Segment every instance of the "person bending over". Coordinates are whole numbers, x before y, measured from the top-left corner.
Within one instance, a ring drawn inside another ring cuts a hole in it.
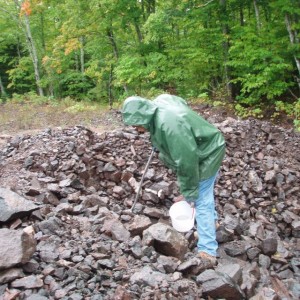
[[[218,246],[216,239],[216,224],[217,216],[215,208],[214,191],[214,184],[221,164],[225,154],[225,141],[223,136],[217,128],[208,122],[189,107],[184,99],[173,95],[163,94],[152,101],[136,96],[130,97],[126,99],[123,105],[122,112],[123,120],[126,125],[141,126],[150,132],[150,139],[152,144],[159,152],[159,157],[167,167],[175,171],[181,195],[174,200],[179,201],[184,199],[194,206],[196,210],[196,218],[198,238],[197,246],[198,252],[198,257],[203,260],[208,267],[216,266],[216,253]]]

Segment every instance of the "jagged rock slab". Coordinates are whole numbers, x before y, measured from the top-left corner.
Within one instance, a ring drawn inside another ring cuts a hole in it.
[[[33,211],[38,209],[39,207],[31,201],[27,200],[23,197],[12,191],[8,189],[0,187],[0,222],[6,222],[11,220],[17,218],[30,214]]]
[[[24,264],[28,262],[36,249],[36,242],[34,238],[32,233],[29,233],[23,230],[13,230],[2,228],[0,231],[0,270],[6,269],[10,268],[19,264]]]
[[[143,243],[147,245],[153,245],[158,252],[165,255],[169,256],[173,256],[179,259],[183,258],[188,248],[188,243],[182,234],[178,233],[175,229],[170,226],[163,223],[158,223],[151,226],[143,232]]]

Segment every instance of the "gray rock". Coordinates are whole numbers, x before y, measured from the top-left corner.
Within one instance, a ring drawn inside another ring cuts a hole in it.
[[[44,283],[43,284],[42,276],[40,275],[38,276],[32,275],[24,277],[23,278],[14,280],[11,284],[12,287],[18,288],[22,288],[31,289],[38,288],[42,287]]]
[[[46,300],[50,298],[37,294],[32,294],[25,299],[27,300]]]
[[[37,244],[37,251],[39,251],[39,255],[41,260],[48,263],[55,261],[58,257],[59,255],[58,251],[58,247],[61,241],[59,237],[52,235],[46,239],[41,241]]]
[[[218,243],[224,243],[229,242],[234,240],[234,231],[232,230],[228,230],[224,225],[220,225],[216,232],[216,239]]]
[[[298,217],[298,220],[294,220],[291,225],[292,225],[292,235],[296,238],[300,238],[300,221]]]
[[[139,244],[133,244],[130,249],[131,249],[132,254],[135,258],[140,259],[142,258],[144,254],[143,251],[142,246]]]
[[[0,284],[8,283],[14,280],[25,276],[22,269],[14,268],[10,268],[12,269],[3,270],[5,271],[0,271]]]
[[[24,162],[24,168],[26,168],[26,169],[33,165],[34,163],[34,158],[31,156],[30,156],[26,158]]]
[[[271,182],[275,180],[275,176],[276,174],[275,170],[270,170],[266,172],[264,179],[266,182]]]
[[[96,205],[100,207],[105,207],[107,206],[109,202],[109,198],[107,197],[102,197],[98,195],[93,194],[93,195],[82,196],[79,198],[82,202],[83,206],[86,208],[96,206]]]
[[[23,265],[23,270],[28,273],[33,273],[37,272],[37,271],[39,268],[39,262],[33,259],[30,259],[27,263]]]
[[[36,249],[36,242],[33,236],[33,233],[28,233],[23,230],[10,230],[3,227],[0,231],[0,245],[7,245],[4,247],[0,247],[0,270],[10,268],[18,264],[24,264],[28,262],[32,256]]]
[[[144,253],[143,249],[143,245],[142,245],[140,236],[135,236],[130,242],[129,240],[128,246],[129,246],[133,256],[138,259],[141,259],[143,257]]]
[[[240,284],[242,280],[242,266],[238,264],[230,263],[231,264],[218,265],[218,266],[215,271],[218,273],[224,274],[230,277],[235,283]]]
[[[192,258],[187,260],[180,264],[177,269],[180,273],[181,272],[186,275],[188,274],[191,275],[196,275],[200,273],[206,269],[208,267],[203,264],[200,259],[196,257],[192,257]]]
[[[276,238],[268,238],[263,240],[262,239],[261,245],[262,253],[270,256],[276,253],[277,249],[278,243]]]
[[[53,193],[49,191],[47,192],[45,192],[39,195],[37,198],[38,201],[43,203],[46,204],[50,204],[56,206],[60,203],[60,202],[57,196]]]
[[[116,198],[120,198],[125,194],[125,190],[120,186],[115,186],[113,189],[113,194]]]
[[[254,296],[249,299],[250,300],[258,300],[262,299],[267,300],[278,300],[280,299],[277,294],[273,289],[266,287],[264,287]]]
[[[142,235],[143,231],[145,230],[152,225],[152,223],[149,217],[137,215],[135,215],[133,219],[127,227],[128,230],[130,231],[131,235]]]
[[[45,220],[39,223],[38,226],[38,227],[45,235],[50,234],[56,234],[60,231],[62,230],[62,225],[63,225],[60,219],[56,217],[51,217],[47,220]]]
[[[202,296],[202,290],[198,288],[198,287],[194,280],[184,279],[180,278],[182,279],[176,280],[173,284],[172,282],[171,290],[174,291],[175,295],[177,292],[177,295],[182,295],[182,298],[185,299],[193,299],[191,298],[198,299],[203,299]],[[164,298],[167,299],[168,299],[168,297]],[[184,296],[185,294],[186,296],[186,297]]]
[[[21,292],[19,289],[10,288],[9,290],[6,286],[6,288],[1,294],[1,295],[3,298],[4,299],[16,299],[20,296]]]
[[[117,170],[117,169],[111,162],[107,162],[109,163],[105,164],[103,171],[106,172],[113,172]]]
[[[68,298],[68,299],[73,300],[80,300],[84,299],[82,295],[78,293],[75,293],[71,294]]]
[[[276,182],[277,186],[281,186],[283,183],[285,179],[284,175],[280,173],[279,173],[277,174],[276,175]]]
[[[260,239],[264,239],[266,234],[265,233],[264,227],[261,222],[257,221],[258,222],[251,222],[250,224],[249,233],[251,237],[255,237]]]
[[[116,289],[114,294],[113,299],[125,299],[123,300],[129,299],[127,300],[132,299],[132,297],[129,291],[124,287],[120,285],[118,285]],[[94,298],[90,300],[102,300],[102,297],[98,299]]]
[[[251,246],[248,242],[244,241],[233,241],[228,243],[224,246],[225,253],[226,252],[229,256],[235,257],[236,256],[240,256],[246,253],[246,252]]]
[[[281,280],[288,279],[292,279],[294,277],[294,273],[289,269],[287,269],[280,272],[277,272],[278,279],[279,277]]]
[[[259,257],[259,265],[267,269],[269,269],[271,262],[271,261],[270,257],[262,254],[260,254]]]
[[[134,273],[130,278],[130,283],[133,284],[138,284],[144,286],[156,287],[161,285],[163,281],[169,281],[170,279],[168,275],[158,272],[152,270],[149,266],[144,266],[141,270]]]
[[[207,270],[200,274],[197,278],[197,282],[201,284],[203,289],[203,294],[211,297],[215,299],[219,298],[231,300],[237,300],[244,299],[245,297],[242,291],[238,285],[225,273],[224,274],[216,272],[215,270]]]
[[[159,219],[167,216],[168,212],[165,210],[159,208],[151,207],[146,207],[143,212],[146,216],[153,218]]]
[[[146,189],[142,196],[142,200],[146,201],[147,203],[147,201],[157,204],[161,201],[160,200],[157,194],[156,194],[152,192],[148,190],[150,189]],[[147,192],[148,191],[150,192]]]
[[[101,259],[103,260],[98,260],[98,262],[97,262],[99,266],[110,269],[113,269],[115,265],[114,261],[113,261],[109,259]]]
[[[240,217],[237,217],[230,214],[226,214],[224,219],[222,223],[222,224],[225,228],[233,231],[238,234],[241,234],[242,230],[241,225],[241,221]]]
[[[260,250],[258,247],[254,247],[247,250],[247,255],[250,260],[252,260],[258,256],[261,252],[261,248]]]
[[[163,223],[158,223],[151,226],[143,232],[143,243],[147,245],[153,245],[157,252],[169,256],[173,256],[179,259],[183,258],[188,248],[188,242],[182,234],[178,233],[175,229],[170,226]]]
[[[157,260],[157,263],[161,265],[163,265],[162,266],[166,273],[174,273],[176,270],[179,262],[178,259],[177,259],[173,257],[169,257],[162,255],[160,255]]]
[[[259,280],[261,276],[260,269],[257,264],[258,263],[252,263],[251,265],[249,264],[245,264],[247,265],[243,268],[242,279],[242,283],[240,286],[247,298],[248,298],[252,297],[255,293],[255,289]]]
[[[112,236],[113,239],[119,241],[128,241],[130,237],[130,233],[120,221],[115,219],[109,218],[107,218],[104,223],[102,229],[105,232]]]
[[[0,187],[0,222],[7,222],[13,219],[20,218],[24,216],[28,215],[33,211],[39,209],[39,206],[35,204],[31,201],[27,200],[21,196],[14,192],[8,189]]]
[[[169,182],[161,181],[153,184],[148,188],[145,190],[147,191],[157,195],[160,199],[164,199],[164,196],[170,196],[172,194],[174,186],[174,184],[173,182]],[[162,194],[163,196],[161,196]]]
[[[295,257],[291,259],[290,263],[295,273],[300,275],[300,259],[299,257]]]
[[[251,183],[252,187],[252,188],[256,193],[260,193],[262,191],[263,187],[262,182],[260,178],[257,173],[253,170],[252,169],[249,173],[249,182]]]
[[[286,279],[288,280],[284,280],[285,285],[286,285],[288,290],[290,291],[292,299],[299,299],[300,297],[300,284],[298,280],[292,279]]]
[[[223,212],[226,217],[230,215],[235,214],[237,213],[237,209],[233,204],[227,203],[226,203],[223,208]],[[227,222],[228,224],[228,221]]]

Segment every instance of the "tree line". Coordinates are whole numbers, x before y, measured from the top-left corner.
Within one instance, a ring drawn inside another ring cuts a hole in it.
[[[222,101],[234,102],[240,108],[289,103],[295,107],[295,102],[299,107],[300,87],[300,23],[300,0],[294,0],[96,0],[0,0],[0,89],[2,98],[35,91],[38,95],[57,98],[68,97],[101,101],[110,101],[132,94],[147,95],[165,91],[187,97],[213,97]]]

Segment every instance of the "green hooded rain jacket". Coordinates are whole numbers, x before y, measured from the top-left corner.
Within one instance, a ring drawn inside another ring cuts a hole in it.
[[[222,162],[225,152],[225,142],[224,138],[219,130],[196,113],[196,112],[189,108],[185,100],[180,97],[164,94],[152,101],[139,97],[131,97],[126,99],[124,103],[122,113],[125,125],[142,126],[150,132],[151,143],[159,152],[159,157],[167,167],[173,169],[176,173],[180,191],[185,198],[189,201],[194,201],[198,198],[200,181],[207,179],[216,174]]]

